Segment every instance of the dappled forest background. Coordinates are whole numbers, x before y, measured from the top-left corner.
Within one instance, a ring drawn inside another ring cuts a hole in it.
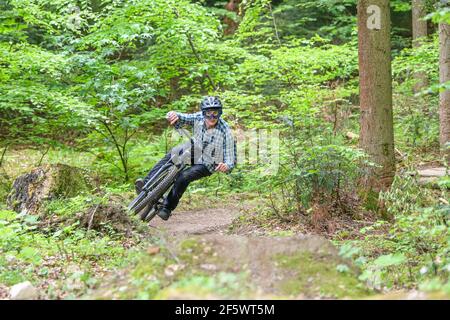
[[[67,216],[88,210],[93,205],[118,202],[125,206],[133,195],[132,181],[145,175],[175,142],[164,118],[168,111],[197,112],[200,99],[206,95],[219,95],[224,105],[224,118],[233,129],[251,130],[256,129],[280,130],[280,168],[275,175],[265,175],[265,163],[242,163],[229,175],[214,175],[190,186],[186,202],[201,203],[214,196],[214,202],[228,202],[230,196],[239,196],[238,202],[257,204],[256,208],[243,214],[236,225],[251,225],[273,234],[315,233],[332,240],[362,271],[361,279],[377,290],[402,288],[445,291],[450,289],[448,173],[430,186],[420,184],[417,169],[447,166],[439,141],[439,94],[450,86],[439,82],[439,50],[438,23],[450,23],[450,11],[445,2],[424,1],[427,35],[418,46],[413,46],[412,1],[390,1],[391,15],[392,78],[396,171],[392,186],[378,193],[361,186],[360,182],[368,167],[376,166],[358,144],[360,129],[357,0],[275,0],[231,1],[115,0],[0,0],[0,219],[10,222],[0,225],[0,283],[12,285],[27,277],[39,282],[50,276],[37,273],[45,256],[58,251],[62,243],[85,260],[88,246],[99,247],[101,268],[120,266],[128,254],[116,229],[90,236]],[[82,168],[95,177],[97,187],[63,201],[58,199],[48,202],[39,219],[20,216],[6,204],[14,179],[35,167],[57,163]],[[83,288],[76,292],[70,289],[47,293],[47,297],[79,296],[98,284],[94,267],[83,280]],[[36,226],[42,218],[54,214],[64,217],[42,235]],[[4,258],[7,254],[18,257],[23,272]],[[145,290],[144,298],[154,297],[154,287]],[[427,80],[419,87],[417,73]]]

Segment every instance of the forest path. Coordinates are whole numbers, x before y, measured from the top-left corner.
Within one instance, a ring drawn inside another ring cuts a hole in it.
[[[224,234],[232,223],[240,214],[239,208],[233,207],[225,207],[223,208],[206,209],[183,211],[175,211],[167,221],[164,221],[157,216],[151,220],[148,227],[157,229],[159,231],[164,231],[171,235],[190,235],[213,234],[213,233]]]
[[[240,289],[234,292],[227,292],[235,298],[257,299],[262,298],[286,298],[290,299],[359,297],[367,295],[367,290],[357,281],[357,275],[350,262],[342,259],[331,242],[321,237],[312,235],[301,235],[285,237],[256,236],[252,233],[236,234],[229,228],[241,213],[242,206],[233,204],[226,207],[218,208],[177,211],[165,222],[157,216],[149,223],[150,233],[160,240],[161,249],[149,248],[150,255],[155,258],[161,254],[159,250],[168,250],[176,262],[163,267],[164,282],[170,282],[179,277],[195,278],[194,274],[205,272],[219,284],[225,276],[234,278],[235,284],[223,283],[219,285],[224,289],[211,289],[205,293],[203,289],[194,287],[180,288],[178,284],[168,286],[159,293],[163,299],[203,299],[230,298],[221,291],[232,290],[233,286]],[[345,272],[340,272],[338,266],[344,266]],[[182,283],[189,283],[189,279]]]

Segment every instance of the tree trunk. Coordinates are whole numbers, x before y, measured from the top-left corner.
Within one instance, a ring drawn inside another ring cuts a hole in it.
[[[224,17],[223,21],[227,26],[224,31],[224,34],[227,35],[234,34],[238,27],[238,23],[231,19],[232,18]],[[231,12],[236,12],[234,13],[239,14],[239,8],[240,0],[229,0],[225,6],[225,9]]]
[[[440,93],[440,145],[448,163],[450,163],[450,92],[448,89]],[[440,23],[439,28],[440,56],[440,83],[450,82],[450,25],[445,23]]]
[[[426,15],[426,0],[412,0],[412,20],[413,42],[413,47],[419,47],[423,39],[427,37],[427,21],[420,20]],[[416,83],[414,87],[414,92],[419,92],[428,86],[428,80],[427,76],[425,72],[417,72],[413,74],[415,79],[416,79]]]
[[[369,187],[377,191],[386,189],[392,182],[395,171],[394,140],[393,129],[392,98],[391,55],[390,32],[390,8],[388,0],[359,0],[358,5],[358,31],[359,53],[360,99],[361,116],[360,121],[360,145],[379,167],[370,169],[366,182]]]

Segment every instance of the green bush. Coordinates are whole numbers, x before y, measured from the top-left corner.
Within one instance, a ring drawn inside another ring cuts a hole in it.
[[[389,191],[380,194],[380,198],[385,204],[392,223],[384,221],[362,229],[361,234],[366,235],[364,240],[348,242],[348,245],[358,247],[355,252],[354,258],[363,269],[362,279],[366,281],[375,288],[389,288],[414,287],[418,284],[423,284],[423,288],[434,289],[447,288],[450,274],[450,250],[449,226],[450,206],[439,200],[448,198],[448,191],[443,190],[436,192],[420,187],[415,179],[407,175],[397,175]]]
[[[284,162],[278,175],[269,181],[274,184],[273,194],[280,193],[282,206],[277,209],[274,200],[271,207],[280,214],[299,213],[307,213],[313,204],[330,207],[340,213],[348,212],[352,197],[356,193],[358,180],[365,172],[365,168],[372,165],[367,159],[366,154],[357,149],[340,145],[323,145],[303,148],[284,158]]]

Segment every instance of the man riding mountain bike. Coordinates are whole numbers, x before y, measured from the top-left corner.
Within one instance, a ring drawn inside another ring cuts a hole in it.
[[[190,183],[194,181],[210,175],[216,172],[230,173],[236,164],[236,145],[229,125],[221,118],[222,112],[222,103],[218,97],[208,96],[201,101],[200,106],[201,111],[193,114],[185,114],[172,111],[168,112],[167,119],[170,125],[188,125],[192,127],[194,140],[201,146],[200,157],[196,156],[191,158],[191,166],[179,173],[176,178],[172,188],[164,200],[163,204],[157,213],[160,218],[167,220],[178,204],[180,199]],[[137,195],[139,194],[144,186],[162,166],[170,160],[171,156],[171,152],[169,152],[153,167],[144,179],[137,179],[135,183]]]

